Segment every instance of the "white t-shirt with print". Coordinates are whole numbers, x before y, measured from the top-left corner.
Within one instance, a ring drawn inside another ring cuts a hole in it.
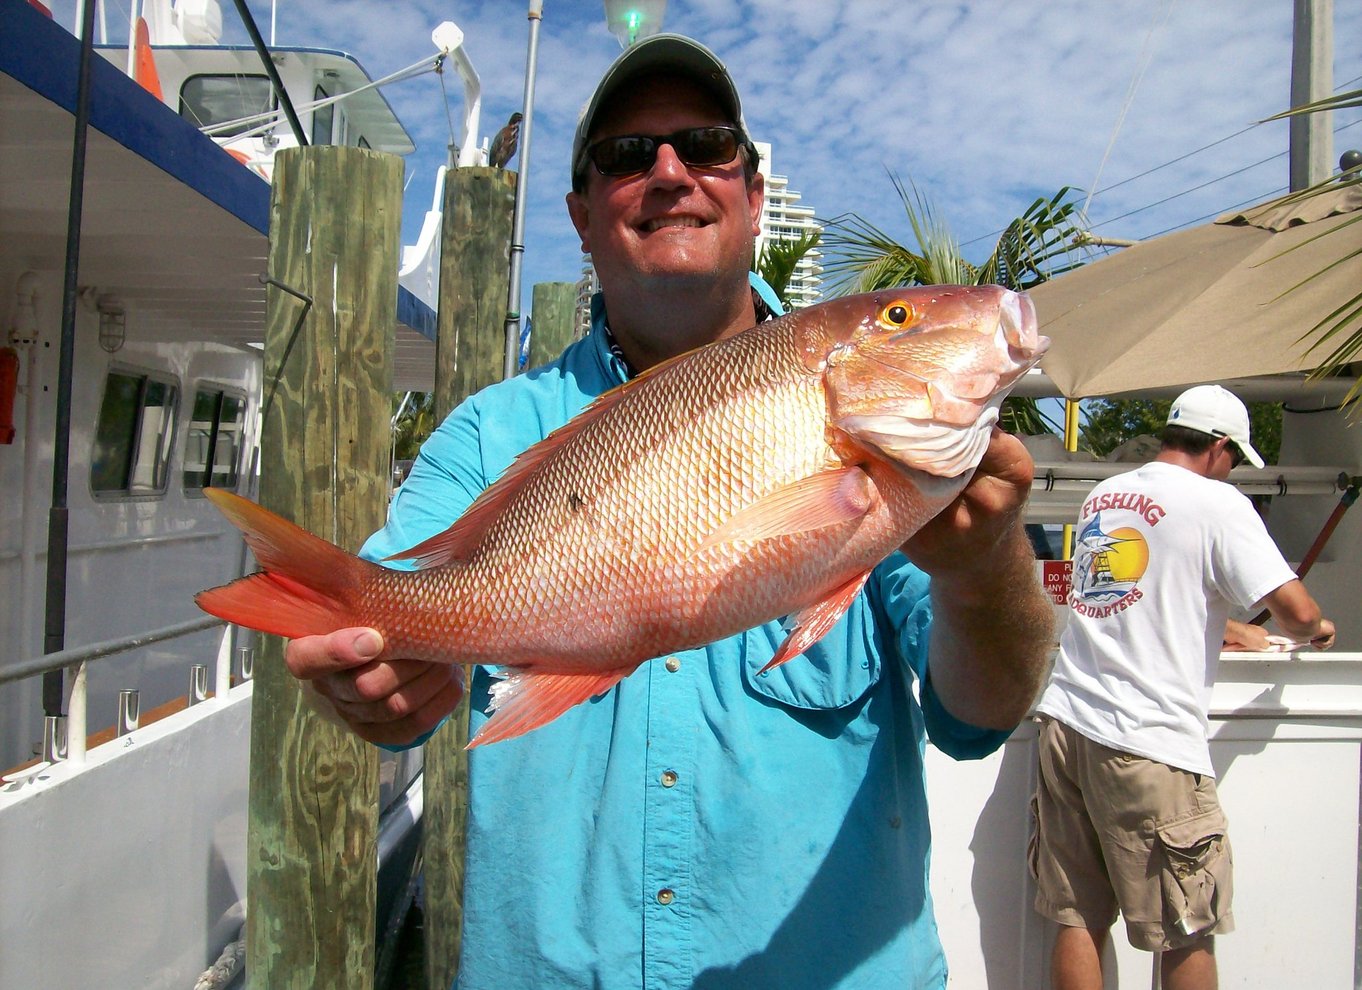
[[[1103,745],[1211,776],[1207,716],[1226,620],[1232,607],[1247,609],[1296,576],[1279,551],[1249,500],[1233,487],[1173,464],[1155,461],[1099,484],[1085,501],[1077,524],[1069,618],[1052,677],[1037,708]]]

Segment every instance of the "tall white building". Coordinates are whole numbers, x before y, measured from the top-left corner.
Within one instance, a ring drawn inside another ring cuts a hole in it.
[[[765,142],[754,142],[760,155],[759,169],[765,181],[765,200],[756,247],[758,258],[768,241],[784,242],[797,241],[808,233],[821,230],[813,208],[799,205],[801,194],[790,189],[788,177],[772,173],[772,145]],[[786,296],[792,308],[801,308],[817,301],[821,295],[822,254],[816,246],[799,261],[787,289]],[[589,254],[584,256],[582,274],[577,284],[577,324],[579,336],[589,331],[590,317],[589,303],[592,294],[600,288]]]
[[[765,200],[756,250],[759,257],[767,244],[773,242],[794,242],[811,233],[821,231],[821,225],[815,219],[815,209],[799,205],[801,194],[790,189],[788,177],[774,173],[772,169],[772,146],[765,142],[755,142],[761,159],[759,169],[765,180]],[[817,301],[821,295],[822,253],[815,247],[801,258],[786,290],[786,297],[792,308],[801,308]]]

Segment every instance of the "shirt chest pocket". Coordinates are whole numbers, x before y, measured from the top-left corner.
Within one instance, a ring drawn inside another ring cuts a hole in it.
[[[761,673],[787,634],[778,623],[770,623],[748,631],[744,636],[743,674],[747,684],[757,695],[793,708],[818,711],[840,709],[859,701],[880,679],[881,665],[878,648],[868,634],[862,609],[857,602],[822,639],[800,655],[765,673]]]

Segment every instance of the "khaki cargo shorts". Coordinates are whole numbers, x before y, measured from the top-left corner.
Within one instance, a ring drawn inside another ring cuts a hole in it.
[[[1031,871],[1038,884],[1035,910],[1060,924],[1104,931],[1116,921],[1118,908],[1125,921],[1130,944],[1142,950],[1158,951],[1182,948],[1205,936],[1232,931],[1232,858],[1225,815],[1219,804],[1214,779],[1102,746],[1059,722],[1043,716],[1039,736],[1039,779],[1032,807],[1034,829],[1029,850]]]

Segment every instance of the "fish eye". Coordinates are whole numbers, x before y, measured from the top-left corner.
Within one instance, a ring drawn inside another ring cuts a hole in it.
[[[901,300],[896,300],[886,305],[881,311],[880,322],[889,327],[901,328],[914,319],[915,314],[911,305]]]

